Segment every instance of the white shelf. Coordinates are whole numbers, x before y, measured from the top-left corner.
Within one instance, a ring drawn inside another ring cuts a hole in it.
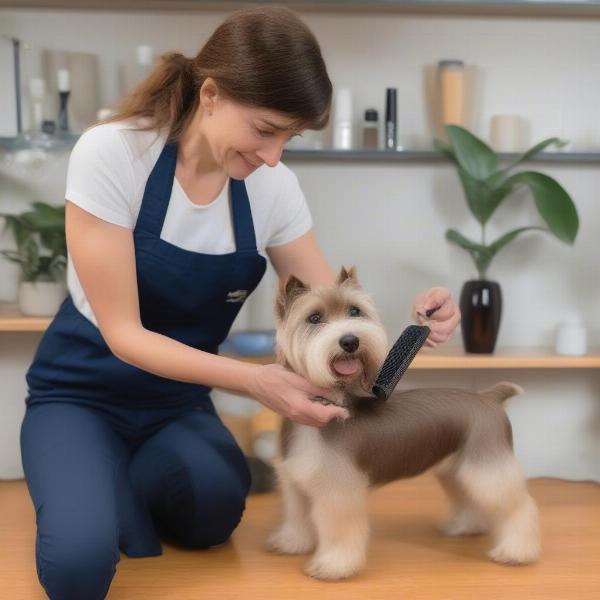
[[[327,161],[360,162],[379,162],[383,163],[396,162],[432,164],[430,163],[446,163],[450,164],[450,160],[442,153],[436,150],[371,150],[363,149],[341,150],[328,148],[324,149],[285,149],[281,158],[285,161],[314,162]],[[599,151],[579,152],[542,152],[526,161],[531,163],[584,164],[596,165],[600,164],[600,148]],[[12,151],[24,150],[30,148],[21,138],[0,138],[0,149]],[[56,145],[48,151],[70,151],[77,140],[79,135],[72,135],[67,138],[57,140]],[[514,161],[522,155],[514,153],[497,153],[501,161]]]
[[[259,2],[252,0],[62,0],[4,0],[3,8],[53,8],[107,10],[167,10],[200,11],[231,10],[259,4],[265,5],[270,4],[284,5],[299,11],[335,13],[367,13],[376,14],[383,13],[449,15],[509,16],[523,17],[600,18],[600,2],[596,0],[564,0],[560,1],[548,0],[499,0],[263,0]]]

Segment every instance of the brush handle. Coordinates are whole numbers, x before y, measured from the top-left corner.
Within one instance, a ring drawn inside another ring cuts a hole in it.
[[[372,391],[376,397],[383,400],[387,400],[419,350],[425,342],[431,330],[426,326],[412,325],[407,327],[390,350],[372,388]]]

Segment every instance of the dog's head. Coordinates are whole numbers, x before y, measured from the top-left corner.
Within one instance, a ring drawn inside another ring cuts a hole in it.
[[[388,345],[387,337],[370,296],[364,292],[357,279],[355,266],[349,269],[342,267],[335,285],[311,288],[295,276],[290,276],[285,284],[280,285],[276,300],[276,312],[277,326],[276,339],[278,360],[316,385],[327,389],[339,389],[345,392],[359,394],[370,393],[371,387],[386,356]]]

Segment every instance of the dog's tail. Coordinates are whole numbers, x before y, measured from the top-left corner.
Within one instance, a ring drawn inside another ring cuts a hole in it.
[[[481,391],[478,393],[497,402],[502,403],[506,400],[514,396],[523,394],[524,392],[523,388],[513,383],[504,381],[505,382],[500,382],[491,387]]]

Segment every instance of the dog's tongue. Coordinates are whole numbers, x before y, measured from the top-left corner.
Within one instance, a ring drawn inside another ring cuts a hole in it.
[[[334,362],[333,367],[336,372],[342,375],[351,375],[355,373],[359,370],[360,365],[360,361],[355,358],[351,359],[341,359]]]

